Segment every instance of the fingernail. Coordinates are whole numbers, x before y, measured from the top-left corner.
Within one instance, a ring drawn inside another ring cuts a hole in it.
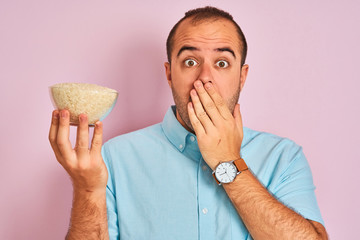
[[[192,102],[189,102],[189,106],[192,110],[193,106]]]
[[[202,85],[203,84],[199,81],[196,81],[195,83],[195,87],[201,87]]]
[[[80,122],[85,122],[86,118],[86,116],[84,115],[80,115],[79,118],[80,118]]]
[[[61,117],[63,118],[67,118],[68,114],[68,112],[64,110],[62,111],[61,112]]]
[[[210,89],[212,86],[213,85],[209,82],[205,84],[205,88],[208,89]]]
[[[194,90],[191,90],[191,94],[194,96],[197,96],[197,94],[196,90],[192,89]]]
[[[55,111],[57,112],[54,111],[53,113],[53,117],[54,119],[58,119],[59,117],[59,112]]]

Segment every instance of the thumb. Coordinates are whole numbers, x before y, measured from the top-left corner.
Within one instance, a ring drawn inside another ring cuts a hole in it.
[[[103,127],[102,122],[99,121],[95,123],[95,127],[92,141],[91,146],[90,152],[96,154],[101,154],[102,141]]]
[[[240,132],[241,130],[241,135],[243,135],[242,133],[243,129],[242,118],[240,111],[240,105],[238,104],[237,103],[234,109],[234,114],[233,112],[234,117],[237,127],[239,130]]]

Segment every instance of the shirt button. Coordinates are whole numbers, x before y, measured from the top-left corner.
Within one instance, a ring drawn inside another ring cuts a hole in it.
[[[206,165],[203,165],[202,168],[205,172],[207,169],[208,169]]]
[[[190,139],[193,143],[195,141],[195,137],[193,136],[191,136]]]
[[[181,145],[180,143],[179,148],[182,149],[183,147],[182,143]]]
[[[208,213],[208,209],[207,208],[203,208],[202,210],[203,214],[207,215],[206,214]]]

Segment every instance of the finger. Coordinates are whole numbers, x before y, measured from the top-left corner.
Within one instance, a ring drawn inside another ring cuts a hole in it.
[[[95,127],[90,151],[91,155],[96,155],[100,154],[101,155],[102,140],[103,130],[103,126],[102,122],[99,121],[95,123]]]
[[[215,105],[223,118],[227,120],[232,118],[232,114],[229,109],[225,101],[216,90],[211,82],[206,82],[204,86],[207,92],[215,104]]]
[[[60,162],[61,158],[61,156],[57,143],[57,137],[59,121],[59,112],[58,110],[54,110],[52,113],[52,119],[50,128],[49,133],[49,141],[51,146],[58,161]]]
[[[202,124],[198,118],[197,117],[195,113],[194,107],[192,102],[189,102],[188,105],[188,112],[189,116],[193,129],[195,132],[196,136],[200,137],[202,135],[206,134],[205,130]]]
[[[69,120],[69,112],[66,110],[61,110],[60,112],[59,125],[57,136],[57,143],[59,150],[61,154],[64,159],[69,159],[72,152],[72,147],[69,138],[70,129]]]
[[[190,92],[192,103],[193,108],[195,112],[197,119],[200,121],[204,128],[206,133],[207,132],[210,131],[213,127],[214,129],[214,125],[204,109],[195,89],[192,89]]]
[[[240,132],[241,138],[243,138],[243,129],[242,118],[240,110],[240,105],[238,104],[237,103],[234,109],[234,116],[237,127],[238,128]]]
[[[206,112],[209,116],[211,120],[214,124],[216,126],[221,122],[219,121],[223,121],[223,118],[214,102],[208,93],[205,89],[203,84],[202,82],[198,80],[199,81],[195,81],[194,85],[198,95],[203,107],[204,107]]]
[[[79,157],[78,159],[82,159],[81,157],[89,154],[89,132],[88,119],[86,114],[80,114],[79,117],[79,124],[77,130],[77,134],[75,148],[76,152]]]

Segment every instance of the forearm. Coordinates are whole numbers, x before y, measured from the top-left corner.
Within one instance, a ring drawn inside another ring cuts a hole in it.
[[[101,240],[109,239],[108,230],[107,218],[106,203],[106,191],[94,193],[74,191],[73,207],[72,208],[70,225],[68,233],[66,237],[67,240],[79,240],[84,239],[88,240],[92,239]]]
[[[224,184],[223,186],[236,209],[254,239],[322,239],[312,224],[300,215],[285,206],[274,198],[249,171],[245,171],[236,177],[234,182],[229,184]]]

